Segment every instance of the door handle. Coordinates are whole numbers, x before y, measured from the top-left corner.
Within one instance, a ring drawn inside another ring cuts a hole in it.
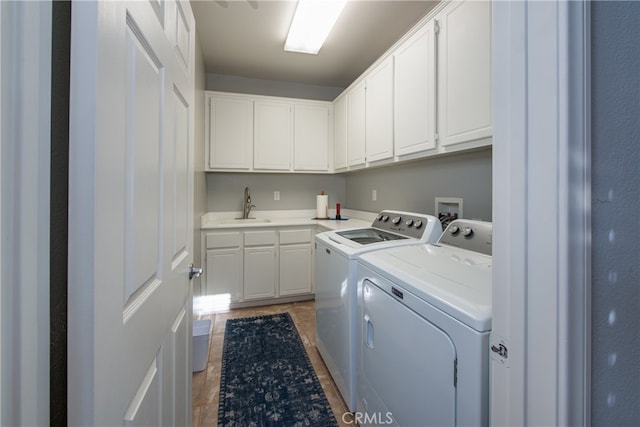
[[[193,263],[189,265],[189,271],[188,269],[189,275],[189,280],[191,280],[195,277],[200,277],[203,272],[203,269],[199,267],[194,267],[194,265]]]
[[[371,321],[370,317],[367,315],[364,316],[365,326],[365,344],[368,348],[373,349],[374,329],[373,323]]]

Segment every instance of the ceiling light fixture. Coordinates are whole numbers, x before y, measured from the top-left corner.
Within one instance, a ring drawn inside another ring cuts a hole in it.
[[[342,11],[345,5],[347,0],[299,0],[284,48],[287,51],[298,52],[312,54],[317,54]]]

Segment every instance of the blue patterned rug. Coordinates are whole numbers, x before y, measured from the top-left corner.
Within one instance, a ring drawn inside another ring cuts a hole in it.
[[[295,426],[336,427],[337,423],[289,313],[227,320],[224,338],[218,419],[220,426]]]

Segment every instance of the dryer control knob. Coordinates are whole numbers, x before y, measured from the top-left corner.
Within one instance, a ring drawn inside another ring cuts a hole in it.
[[[418,221],[415,221],[414,225],[416,229],[417,229],[421,228],[423,224],[421,220],[416,220]]]
[[[388,221],[389,217],[388,215],[384,215],[382,218],[383,223],[384,222]]]
[[[409,219],[405,222],[406,226],[410,227],[414,224],[414,220],[413,219]]]
[[[465,227],[462,232],[463,236],[471,236],[473,233],[473,231],[471,227]]]
[[[399,216],[392,218],[392,223],[397,225],[398,224],[401,222],[401,217]]]
[[[459,229],[459,227],[454,225],[450,227],[449,226],[449,230],[450,234],[454,235],[458,233]]]

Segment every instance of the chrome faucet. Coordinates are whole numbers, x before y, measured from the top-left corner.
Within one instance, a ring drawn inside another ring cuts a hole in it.
[[[252,204],[251,199],[250,192],[248,187],[245,187],[244,194],[244,198],[243,219],[248,219],[251,209],[256,206]]]

